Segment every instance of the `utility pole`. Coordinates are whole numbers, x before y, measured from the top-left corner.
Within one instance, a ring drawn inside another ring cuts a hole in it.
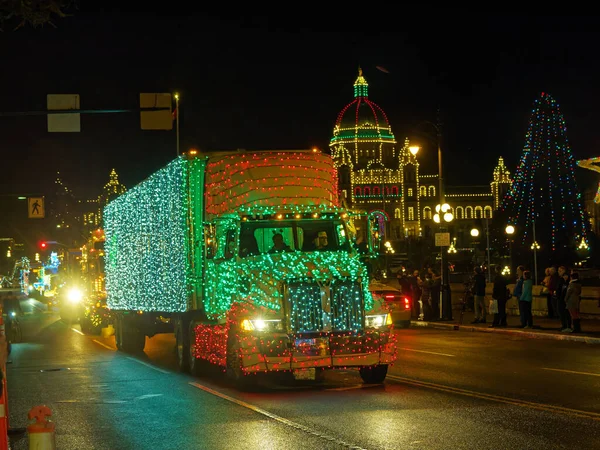
[[[441,256],[441,280],[440,303],[440,319],[452,320],[452,308],[449,281],[448,265],[445,256],[444,248],[441,248],[440,254]],[[441,127],[441,115],[439,107],[437,113],[437,125],[435,126],[437,134],[438,158],[439,197],[441,206],[445,203],[445,196],[443,178],[443,172],[441,142],[442,138]]]

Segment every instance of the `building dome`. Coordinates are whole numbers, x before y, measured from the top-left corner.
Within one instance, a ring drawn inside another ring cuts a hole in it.
[[[363,142],[396,143],[395,138],[393,134],[387,117],[384,111],[376,104],[368,99],[368,84],[359,68],[358,76],[354,84],[354,100],[343,108],[339,114],[335,125],[332,139],[330,145],[334,145],[348,143],[354,143],[358,140]]]

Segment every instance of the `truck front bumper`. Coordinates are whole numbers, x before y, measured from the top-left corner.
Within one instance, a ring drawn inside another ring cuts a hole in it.
[[[383,330],[370,330],[360,334],[326,334],[315,337],[304,337],[298,338],[284,334],[264,336],[252,335],[246,335],[240,340],[242,365],[244,372],[248,373],[315,368],[333,368],[373,366],[383,364],[391,364],[396,360],[397,352],[396,338],[393,332],[387,328]]]

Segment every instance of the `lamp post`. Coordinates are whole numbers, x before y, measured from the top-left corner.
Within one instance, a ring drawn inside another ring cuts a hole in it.
[[[179,94],[175,92],[174,96],[176,104],[175,114],[176,124],[176,145],[177,157],[179,157],[180,153],[180,145],[179,124],[179,118],[180,114],[179,107]]]
[[[452,309],[449,285],[448,266],[445,257],[443,246],[450,246],[449,233],[440,233],[441,236],[445,235],[448,239],[441,243],[440,248],[441,270],[441,287],[439,303],[440,301],[440,319],[452,320]],[[444,227],[442,224],[450,223],[454,217],[451,211],[451,206],[445,203],[436,205],[436,213],[433,218],[434,222],[440,224],[441,231]]]
[[[512,258],[512,235],[513,235],[515,231],[515,227],[514,226],[510,224],[506,226],[505,231],[508,237],[509,245],[509,265],[510,275],[512,276],[513,271],[512,268],[513,263]]]

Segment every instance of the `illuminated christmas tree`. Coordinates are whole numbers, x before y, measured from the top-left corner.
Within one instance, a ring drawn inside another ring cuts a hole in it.
[[[525,244],[532,243],[535,223],[535,239],[542,247],[553,252],[573,249],[586,239],[586,225],[581,195],[576,183],[575,174],[576,161],[573,156],[568,142],[566,125],[558,104],[552,96],[547,93],[543,93],[534,103],[526,136],[523,152],[511,187],[504,200],[502,208],[508,213],[510,223],[515,225]]]

